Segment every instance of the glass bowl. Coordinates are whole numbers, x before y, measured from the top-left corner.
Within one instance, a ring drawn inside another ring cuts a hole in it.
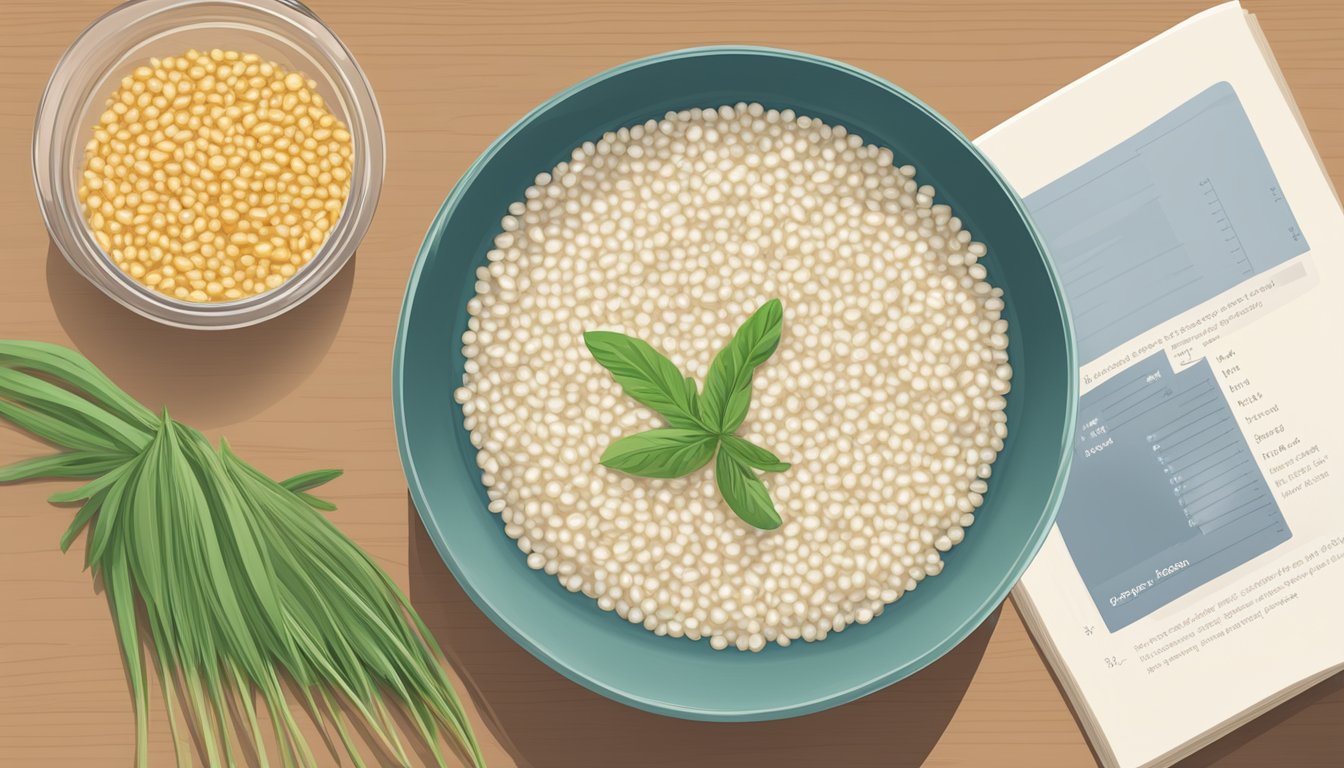
[[[33,144],[33,173],[43,215],[53,242],[76,270],[117,303],[163,324],[195,329],[229,329],[257,323],[289,311],[324,287],[353,255],[372,219],[383,179],[386,152],[382,123],[370,84],[346,47],[308,8],[292,0],[134,0],[117,7],[95,21],[74,41],[56,66],[38,109]],[[230,302],[198,303],[178,300],[145,287],[119,270],[93,237],[77,194],[84,163],[84,149],[109,97],[123,76],[152,58],[179,55],[191,49],[210,50],[214,47],[249,52],[313,79],[332,113],[347,125],[353,140],[353,165],[350,191],[340,218],[310,262],[278,288]]]

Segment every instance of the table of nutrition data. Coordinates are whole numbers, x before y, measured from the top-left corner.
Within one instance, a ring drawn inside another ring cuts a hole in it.
[[[1086,364],[1251,278],[1306,252],[1309,248],[1233,87],[1221,82],[1201,92],[1127,140],[1026,198],[1025,202],[1047,244],[1071,308],[1081,363]],[[1164,350],[1126,367],[1082,397],[1072,470],[1057,521],[1064,541],[1107,627],[1114,632],[1290,538],[1291,533],[1206,359],[1175,372]]]
[[[1176,373],[1161,351],[1103,383],[1082,397],[1071,474],[1057,522],[1072,557],[1107,627],[1113,632],[1288,539],[1292,535],[1207,359]]]

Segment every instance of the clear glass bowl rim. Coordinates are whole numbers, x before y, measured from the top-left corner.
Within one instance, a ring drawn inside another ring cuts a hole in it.
[[[371,222],[379,198],[385,170],[386,144],[380,112],[368,79],[344,44],[310,9],[295,0],[129,0],[98,17],[71,43],[53,70],[37,110],[32,151],[32,171],[40,206],[52,242],[74,269],[115,302],[147,318],[168,325],[191,329],[218,330],[249,326],[283,314],[317,293],[338,274],[354,253]],[[84,105],[106,95],[90,91],[109,71],[89,64],[88,60],[128,51],[144,41],[136,34],[150,19],[165,13],[191,16],[183,26],[207,26],[212,23],[259,26],[257,19],[266,19],[271,33],[288,45],[316,57],[326,76],[339,92],[356,148],[351,190],[340,218],[313,259],[280,287],[233,302],[199,303],[180,301],[145,288],[116,268],[91,235],[67,171],[72,161],[71,122],[79,119]],[[80,91],[89,91],[84,99],[77,98]],[[300,35],[309,45],[294,42]]]

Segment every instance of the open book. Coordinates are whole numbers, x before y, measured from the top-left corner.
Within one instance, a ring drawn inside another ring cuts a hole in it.
[[[1234,2],[1201,13],[1062,90],[991,131],[976,142],[1024,197],[1063,283],[1077,335],[1082,395],[1070,479],[1056,526],[1014,593],[1024,619],[1051,663],[1104,764],[1126,768],[1170,764],[1344,667],[1344,466],[1344,409],[1338,398],[1344,375],[1344,213],[1255,19]]]

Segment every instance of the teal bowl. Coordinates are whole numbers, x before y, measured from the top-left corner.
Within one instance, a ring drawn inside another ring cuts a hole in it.
[[[519,644],[561,674],[607,697],[653,712],[700,720],[753,721],[807,714],[855,699],[917,672],[965,639],[1006,597],[1051,529],[1067,472],[1068,443],[1076,421],[1077,377],[1074,342],[1058,281],[1020,200],[994,168],[957,129],[917,99],[877,77],[837,62],[788,51],[743,47],[715,47],[680,51],[628,63],[579,84],[538,107],[491,144],[455,186],[432,223],[411,274],[400,323],[394,362],[395,414],[402,460],[413,500],[443,560],[481,610]],[[985,260],[992,283],[1004,288],[1014,380],[1007,402],[1009,438],[998,459],[984,505],[964,542],[948,553],[943,574],[927,579],[868,625],[851,627],[820,642],[769,647],[762,652],[713,651],[705,641],[660,637],[598,608],[593,599],[566,591],[554,577],[530,570],[497,516],[486,511],[487,498],[453,391],[462,381],[461,340],[474,281],[509,203],[519,199],[536,174],[550,169],[578,145],[613,129],[692,107],[754,100],[841,124],[918,168],[918,181],[931,185],[989,251]]]

